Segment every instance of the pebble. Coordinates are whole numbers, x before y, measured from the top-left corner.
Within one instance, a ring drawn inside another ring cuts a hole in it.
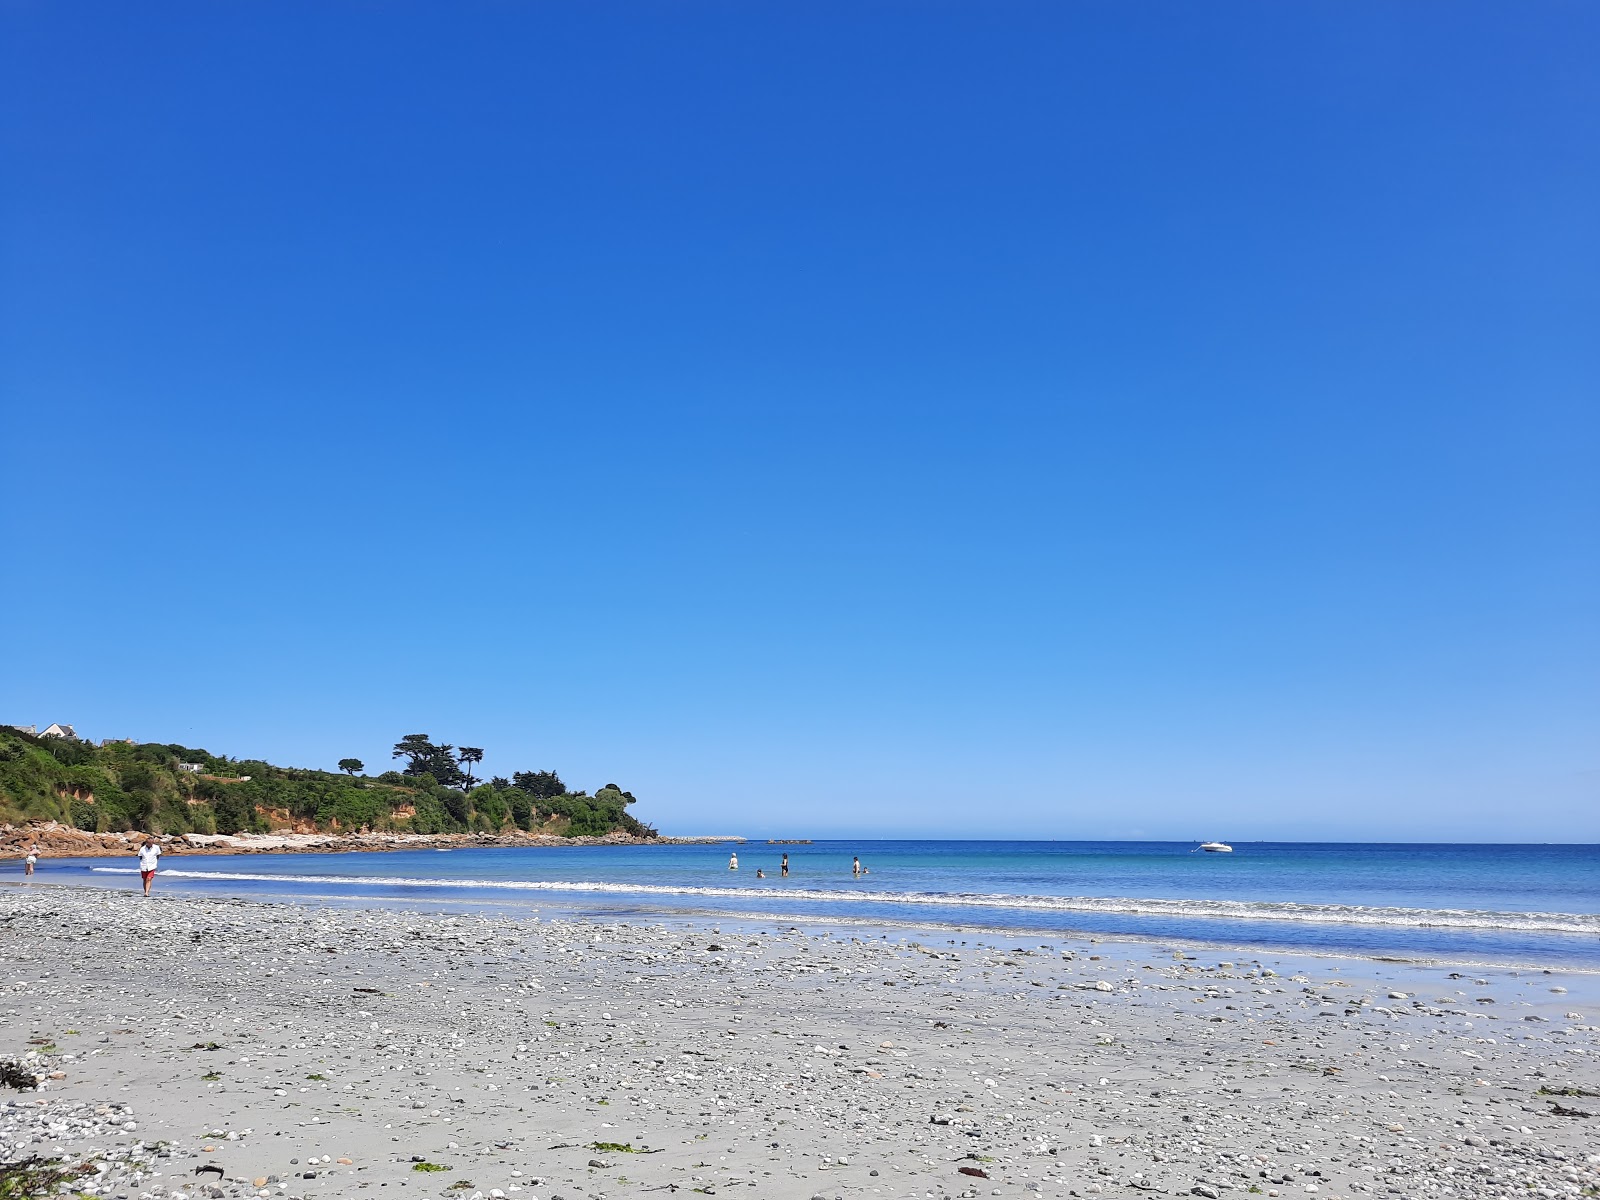
[[[1073,954],[970,940],[962,947],[752,924],[707,958],[704,933],[652,924],[306,908],[172,896],[137,905],[96,893],[8,895],[0,888],[0,919],[13,978],[0,985],[0,1054],[29,1063],[40,1092],[0,1093],[0,1152],[36,1146],[108,1153],[106,1197],[151,1191],[133,1175],[159,1168],[170,1191],[207,1160],[286,1200],[297,1197],[271,1171],[342,1194],[361,1182],[390,1196],[563,1197],[676,1183],[711,1194],[804,1195],[824,1166],[844,1196],[953,1194],[952,1164],[978,1160],[1007,1194],[1102,1195],[1107,1186],[1220,1200],[1221,1192],[1300,1190],[1356,1200],[1427,1196],[1445,1178],[1456,1200],[1572,1195],[1600,1185],[1582,1122],[1527,1104],[1538,1087],[1596,1090],[1592,1029],[1524,1023],[1527,1005],[1503,993],[1496,1015],[1448,995],[1382,1008],[1371,997],[1411,1001],[1445,985],[1443,970],[1407,991],[1361,978],[1362,964],[1268,965],[1143,956],[1102,944],[1092,964]],[[65,1012],[84,1033],[66,1078],[48,1078],[70,1060],[26,1041],[61,1030]],[[121,972],[143,967],[149,995],[128,1004]],[[625,1137],[654,1153],[589,1155]],[[160,1098],[127,1072],[161,1075]],[[110,1089],[131,1081],[133,1102],[109,1102]],[[560,1190],[520,1172],[533,1159]],[[421,1161],[449,1165],[448,1175],[413,1174]]]

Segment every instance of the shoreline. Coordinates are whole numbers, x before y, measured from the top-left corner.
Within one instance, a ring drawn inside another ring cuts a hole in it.
[[[398,897],[374,894],[298,893],[291,895],[249,892],[221,895],[178,890],[176,897],[205,903],[223,902],[360,912],[369,910],[418,916],[458,913],[500,919],[589,923],[646,922],[691,928],[716,926],[829,929],[889,937],[962,935],[973,941],[990,938],[1012,941],[1039,939],[1076,942],[1145,953],[1177,950],[1246,958],[1272,958],[1317,963],[1356,963],[1374,971],[1386,968],[1419,971],[1459,968],[1512,974],[1572,977],[1595,984],[1593,1000],[1600,1003],[1600,966],[1544,961],[1463,957],[1440,954],[1365,953],[1356,949],[1289,944],[1266,945],[1239,938],[1031,927],[804,912],[772,912],[702,909],[634,909],[621,911],[562,903],[557,892],[522,901],[476,896]],[[128,894],[134,886],[48,881],[35,878],[0,878],[0,888],[39,889]]]
[[[93,833],[50,822],[32,825],[0,827],[0,859],[23,857],[30,845],[37,842],[47,857],[87,858],[129,856],[149,837],[164,847],[180,847],[182,855],[243,855],[281,853],[350,853],[463,848],[553,848],[575,846],[709,845],[740,844],[727,837],[636,837],[625,834],[569,836],[523,833],[306,833],[287,831],[264,834],[194,834],[156,835],[137,832]]]
[[[77,1162],[104,1151],[91,1195],[246,1196],[307,1200],[405,1184],[411,1195],[564,1200],[673,1191],[824,1200],[988,1196],[1137,1200],[1140,1194],[1369,1200],[1393,1195],[1461,1200],[1577,1194],[1600,1183],[1587,1120],[1562,1113],[1594,1110],[1600,1086],[1600,1025],[1545,980],[1447,978],[1440,970],[1404,989],[1371,970],[1286,962],[1297,955],[1132,954],[1106,939],[985,934],[980,944],[815,932],[824,922],[734,928],[732,920],[550,919],[324,907],[298,902],[24,885],[0,890],[0,939],[13,970],[1,985],[0,1057],[25,1062],[44,1090],[0,1093],[0,1141]]]
[[[315,896],[353,909],[401,905],[447,911],[474,909],[523,916],[539,911],[593,919],[679,919],[811,924],[861,930],[944,931],[966,936],[1077,937],[1141,945],[1171,945],[1262,954],[1301,954],[1372,963],[1452,964],[1470,970],[1571,971],[1584,978],[1600,978],[1600,915],[1546,912],[1543,907],[1501,912],[1464,907],[1418,909],[1346,902],[1303,902],[1196,893],[1186,900],[1174,891],[1149,896],[992,894],[988,891],[919,891],[920,878],[877,886],[827,875],[827,851],[796,880],[740,878],[705,865],[728,850],[717,838],[663,839],[653,845],[690,844],[680,852],[658,851],[550,858],[507,851],[572,844],[580,839],[368,835],[365,848],[402,852],[400,861],[324,858],[327,834],[258,837],[254,850],[240,853],[232,839],[205,834],[167,840],[171,855],[162,859],[164,886],[195,893],[293,902]],[[34,880],[118,889],[118,877],[132,878],[133,835],[103,835],[102,854],[47,853]],[[581,840],[582,844],[630,847],[639,841],[622,837]],[[262,861],[260,852],[292,856]],[[453,859],[434,852],[460,850]]]

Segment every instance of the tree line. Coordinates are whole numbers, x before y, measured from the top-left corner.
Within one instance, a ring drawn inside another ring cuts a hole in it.
[[[340,773],[272,765],[261,760],[232,758],[177,744],[112,742],[100,747],[79,739],[43,738],[0,728],[0,821],[57,820],[86,830],[219,833],[260,832],[292,826],[332,831],[503,832],[516,829],[580,836],[620,832],[649,837],[656,832],[626,811],[636,797],[612,783],[592,794],[569,790],[554,771],[520,771],[482,783],[475,776],[482,749],[433,744],[427,735],[409,735],[396,743],[394,758],[406,760],[404,769],[368,778],[359,759],[340,760]]]
[[[433,743],[428,733],[407,734],[392,746],[391,759],[405,759],[403,771],[379,776],[380,782],[394,775],[460,791],[472,805],[525,831],[553,822],[564,822],[568,836],[600,836],[617,829],[635,836],[655,836],[656,830],[640,822],[625,810],[637,801],[634,794],[608,782],[592,796],[585,790],[570,790],[554,770],[514,771],[510,778],[495,776],[485,783],[476,782],[473,769],[483,762],[483,748]],[[340,768],[355,773],[364,770],[364,764],[355,758],[340,761]]]

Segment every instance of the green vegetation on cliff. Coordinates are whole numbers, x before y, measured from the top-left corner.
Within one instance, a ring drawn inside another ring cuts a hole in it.
[[[396,757],[408,757],[406,770],[367,777],[356,759],[340,762],[344,773],[274,766],[261,761],[227,758],[175,744],[113,742],[98,746],[72,738],[41,738],[0,727],[0,823],[56,820],[84,830],[107,832],[134,830],[169,834],[263,832],[286,828],[346,832],[368,830],[428,833],[537,831],[577,836],[623,833],[648,837],[656,832],[625,811],[635,798],[610,783],[595,794],[568,791],[553,771],[517,772],[512,778],[479,783],[469,775],[483,751],[432,745],[426,735],[411,735],[396,746]]]

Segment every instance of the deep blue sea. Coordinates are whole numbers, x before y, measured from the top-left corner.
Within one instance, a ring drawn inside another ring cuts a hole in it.
[[[726,845],[467,849],[370,853],[165,857],[157,888],[222,895],[311,898],[410,908],[442,905],[557,915],[580,913],[619,919],[704,915],[798,921],[1082,934],[1442,960],[1600,968],[1600,846],[1235,843],[1233,854],[1201,853],[1189,842],[828,841],[805,845]],[[39,881],[131,888],[138,884],[133,860],[63,859],[42,862]],[[791,876],[779,877],[780,856],[789,853]],[[850,868],[857,855],[869,872],[857,879]],[[738,852],[739,871],[727,869],[731,852]]]

